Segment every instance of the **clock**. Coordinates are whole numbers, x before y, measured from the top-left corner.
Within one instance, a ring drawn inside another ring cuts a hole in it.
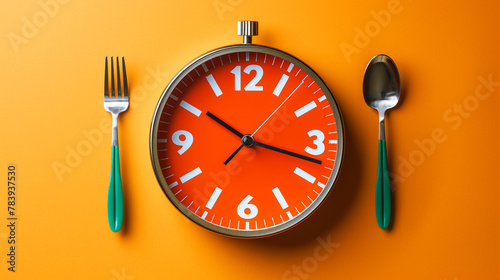
[[[195,223],[215,232],[232,237],[255,238],[273,235],[284,231],[296,225],[313,213],[328,196],[338,175],[344,151],[343,125],[339,109],[330,91],[318,75],[304,63],[291,55],[270,47],[252,44],[252,36],[257,35],[257,22],[241,21],[238,25],[238,33],[243,36],[243,44],[232,45],[216,49],[200,56],[183,68],[166,87],[158,102],[152,121],[150,137],[150,149],[153,168],[160,186],[168,198],[179,211]]]

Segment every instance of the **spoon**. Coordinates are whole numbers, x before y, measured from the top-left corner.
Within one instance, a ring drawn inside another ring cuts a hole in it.
[[[401,90],[400,79],[397,68],[393,60],[387,55],[380,54],[372,58],[368,64],[365,71],[363,83],[363,92],[365,101],[368,106],[378,111],[379,115],[378,171],[377,176],[375,200],[376,213],[377,223],[381,229],[385,229],[389,226],[391,217],[391,196],[390,183],[387,165],[387,157],[384,119],[386,110],[393,108],[398,102]]]

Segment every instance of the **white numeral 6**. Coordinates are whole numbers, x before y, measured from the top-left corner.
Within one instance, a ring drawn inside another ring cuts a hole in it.
[[[238,206],[237,208],[237,212],[240,217],[244,219],[251,219],[257,216],[258,212],[258,210],[257,206],[253,204],[249,204],[250,200],[254,199],[251,195],[247,195],[241,202]],[[246,211],[248,208],[249,212],[250,213],[246,213],[247,211]]]

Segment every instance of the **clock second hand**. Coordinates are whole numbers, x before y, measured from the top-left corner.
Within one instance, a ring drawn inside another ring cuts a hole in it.
[[[304,80],[301,81],[301,82],[287,97],[269,116],[251,135],[252,138],[269,119],[279,110],[282,106],[296,91],[304,82]],[[212,114],[208,112],[206,113],[209,117],[213,116],[212,118],[225,127],[234,133],[241,137],[239,132],[235,130],[216,117]],[[241,150],[244,145],[243,144],[238,147],[238,148],[224,163],[226,166],[232,158]]]
[[[316,159],[299,154],[279,148],[273,146],[258,142],[254,140],[253,136],[249,135],[244,135],[219,118],[212,114],[211,112],[207,111],[205,114],[227,129],[242,139],[243,144],[240,145],[235,152],[233,152],[230,156],[224,163],[226,166],[232,158],[245,146],[249,147],[253,145],[257,146],[278,152],[295,157],[315,163],[319,164],[323,163],[321,161]]]
[[[251,135],[253,137],[260,129],[282,106],[296,91],[304,82],[304,80],[302,80],[300,84],[294,89],[280,105],[274,110],[271,114]]]

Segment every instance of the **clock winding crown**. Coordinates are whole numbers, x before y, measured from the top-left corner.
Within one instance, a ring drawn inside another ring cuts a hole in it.
[[[256,21],[238,21],[238,35],[243,36],[243,44],[251,44],[252,42],[252,36],[254,36],[258,35],[258,22]]]

